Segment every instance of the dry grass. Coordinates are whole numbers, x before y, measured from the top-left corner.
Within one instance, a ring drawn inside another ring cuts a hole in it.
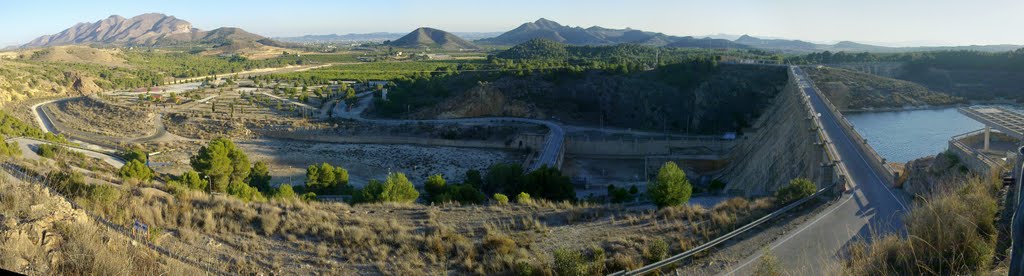
[[[999,178],[993,177],[973,177],[960,184],[945,185],[951,187],[957,187],[949,191],[938,193],[918,204],[905,218],[908,234],[906,238],[890,235],[874,239],[869,245],[863,242],[851,246],[847,274],[858,275],[948,275],[985,274],[990,270],[995,256],[995,247],[997,232],[995,224],[998,207],[996,199],[1000,191]]]
[[[122,275],[199,274],[203,273],[194,268],[162,257],[146,248],[133,245],[121,235],[96,224],[79,210],[75,210],[65,201],[34,185],[10,180],[5,175],[0,178],[0,219],[3,223],[0,230],[0,267],[27,274],[75,275]]]
[[[339,203],[299,202],[243,202],[233,198],[180,190],[174,195],[157,189],[132,187],[124,189],[122,198],[106,208],[88,207],[118,224],[128,225],[135,219],[161,229],[167,234],[155,239],[160,245],[178,253],[209,261],[221,270],[271,274],[352,273],[417,275],[424,274],[492,274],[515,273],[548,275],[555,272],[553,253],[558,248],[580,252],[588,258],[596,258],[588,266],[605,272],[636,268],[652,260],[684,251],[772,208],[771,200],[733,199],[710,209],[684,206],[660,209],[625,209],[620,206],[535,200],[530,204],[478,205],[443,204],[436,206],[385,203],[351,206]]]

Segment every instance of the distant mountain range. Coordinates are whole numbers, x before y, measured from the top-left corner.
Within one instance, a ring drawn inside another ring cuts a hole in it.
[[[319,42],[384,42],[401,47],[431,47],[449,49],[476,49],[478,44],[511,46],[535,39],[544,39],[571,45],[611,45],[627,43],[661,47],[703,48],[758,49],[788,53],[805,53],[831,51],[890,53],[902,52],[949,50],[969,50],[991,52],[1011,51],[1024,47],[1020,45],[984,45],[933,47],[886,47],[846,41],[828,44],[778,38],[759,38],[747,35],[735,36],[723,34],[714,35],[702,38],[673,36],[661,33],[630,29],[613,29],[596,26],[587,28],[567,26],[542,18],[533,22],[527,22],[512,30],[502,33],[487,33],[473,32],[451,33],[429,28],[421,28],[409,34],[383,32],[362,34],[328,35],[309,35],[298,37],[283,37],[276,40],[257,35],[238,28],[224,27],[208,31],[196,29],[188,21],[157,13],[148,13],[129,18],[114,15],[92,23],[80,23],[56,34],[42,36],[17,48],[32,48],[67,45],[132,46],[150,46],[154,47],[171,46],[206,47],[216,49],[215,53],[234,53],[244,50],[253,49],[269,52],[267,47],[285,48],[293,45],[284,42],[304,43]]]
[[[91,23],[79,23],[57,34],[40,36],[19,48],[31,48],[78,44],[110,46],[167,46],[204,44],[217,48],[222,47],[226,48],[237,49],[266,46],[279,47],[288,46],[278,42],[246,31],[238,28],[224,27],[208,31],[200,30],[192,27],[191,23],[174,17],[156,13],[148,13],[129,18],[113,15],[105,19]]]
[[[849,41],[843,41],[833,44],[819,44],[798,40],[776,39],[764,39],[743,35],[736,39],[734,42],[752,47],[753,48],[780,51],[790,53],[804,53],[828,51],[837,52],[841,51],[850,52],[862,52],[885,53],[928,51],[955,50],[968,50],[988,52],[999,52],[1012,51],[1024,47],[1021,45],[982,45],[960,46],[940,46],[918,47],[891,47],[871,45]]]
[[[762,39],[747,35],[736,36],[723,34],[714,35],[697,38],[689,36],[682,37],[667,35],[661,33],[630,29],[612,29],[595,26],[587,28],[565,26],[553,21],[542,18],[534,22],[525,23],[514,29],[492,38],[477,40],[477,44],[516,45],[534,39],[545,39],[572,45],[608,45],[628,43],[656,46],[691,48],[720,48],[747,49],[751,48],[789,53],[805,53],[827,51],[865,52],[886,53],[921,51],[956,50],[969,50],[993,52],[1010,51],[1024,47],[1020,45],[983,45],[936,47],[886,47],[846,41],[830,44],[821,44],[810,42],[777,38]]]
[[[390,41],[387,45],[396,47],[411,48],[427,47],[432,48],[438,48],[452,50],[479,49],[476,45],[453,34],[433,28],[421,27],[402,37],[394,41]]]
[[[390,40],[396,40],[407,34],[403,33],[376,32],[374,33],[353,33],[338,35],[340,34],[316,35],[308,35],[296,37],[275,37],[276,40],[295,43],[348,43],[371,42],[382,42]],[[475,40],[499,36],[503,32],[450,32],[453,34],[465,40]]]

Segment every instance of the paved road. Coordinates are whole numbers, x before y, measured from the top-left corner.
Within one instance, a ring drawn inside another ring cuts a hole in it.
[[[522,123],[543,125],[549,128],[549,133],[538,155],[538,160],[530,165],[529,171],[535,170],[544,165],[553,166],[559,162],[559,156],[561,153],[565,138],[565,130],[557,123],[550,121],[534,119],[513,117],[490,117],[468,118],[441,119],[419,120],[395,119],[367,119],[362,116],[363,111],[371,104],[373,99],[372,92],[363,92],[356,95],[361,98],[352,109],[347,110],[345,103],[336,105],[334,112],[334,118],[350,119],[358,121],[376,124],[395,125],[421,123],[448,124],[485,124]]]
[[[836,273],[823,268],[830,267],[841,267],[838,258],[852,242],[869,238],[880,233],[903,233],[902,216],[908,210],[910,199],[900,191],[892,190],[884,184],[879,175],[868,162],[864,153],[860,151],[851,138],[840,126],[835,115],[830,112],[823,101],[809,84],[811,79],[799,68],[794,68],[802,91],[811,101],[814,111],[819,113],[824,130],[834,143],[842,161],[847,167],[852,183],[851,192],[842,196],[836,204],[831,206],[796,228],[794,232],[788,233],[768,246],[774,256],[783,264],[783,268],[792,275],[818,275]],[[726,275],[750,275],[762,254],[760,250],[734,267],[726,271]]]
[[[56,143],[21,137],[16,137],[5,140],[5,142],[17,142],[22,152],[22,157],[31,160],[37,160],[41,158],[35,151],[41,144],[56,144]],[[68,149],[85,154],[86,156],[98,159],[109,164],[115,168],[121,168],[125,163],[125,161],[119,157],[106,153],[74,147],[67,147]]]

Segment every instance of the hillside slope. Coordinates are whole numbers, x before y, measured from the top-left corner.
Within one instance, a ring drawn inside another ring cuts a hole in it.
[[[949,105],[953,104],[966,103],[963,98],[932,91],[925,87],[915,83],[844,69],[827,67],[805,69],[816,84],[840,110],[867,110],[881,108],[898,108]]]
[[[515,45],[537,39],[544,39],[571,45],[594,45],[635,44],[654,46],[663,46],[697,48],[708,48],[708,41],[712,42],[710,47],[717,47],[744,48],[746,47],[723,39],[699,39],[691,37],[681,37],[671,36],[660,33],[629,29],[614,29],[595,26],[587,28],[565,26],[550,20],[542,18],[536,21],[525,23],[514,29],[504,33],[496,37],[478,40],[478,43],[501,45]]]
[[[560,121],[578,125],[608,126],[639,129],[678,131],[696,133],[717,133],[737,131],[755,121],[777,93],[783,88],[786,77],[784,70],[764,67],[724,65],[709,67],[695,63],[664,66],[656,70],[625,74],[602,71],[589,71],[576,74],[561,73],[480,77],[476,75],[458,75],[437,81],[436,86],[426,85],[424,87],[444,87],[445,92],[438,103],[412,112],[408,117],[417,118],[446,118],[492,116],[509,116],[539,118],[556,118]],[[402,97],[407,92],[396,90],[388,96]],[[408,91],[422,91],[427,88],[412,86]],[[678,75],[689,75],[689,79],[678,79]],[[426,96],[421,92],[418,96],[421,100]]]
[[[437,29],[425,27],[421,27],[402,37],[389,43],[390,46],[406,48],[417,48],[421,47],[438,48],[450,50],[477,49],[479,48],[475,45],[453,34]]]

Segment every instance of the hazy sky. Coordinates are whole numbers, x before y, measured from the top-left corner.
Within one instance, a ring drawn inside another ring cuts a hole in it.
[[[184,0],[166,1],[54,1],[4,0],[0,5],[0,46],[24,43],[40,35],[56,33],[78,22],[93,22],[115,14],[127,17],[149,12],[165,13],[189,21],[197,28],[208,29],[224,26],[239,27],[264,36],[295,36],[309,34],[384,32],[408,32],[421,25],[457,32],[490,32],[507,31],[523,23],[544,17],[566,25],[588,27],[594,25],[617,28],[628,27],[674,35],[747,34],[819,41],[849,40],[861,42],[938,45],[1001,44],[1024,44],[1024,0],[701,0],[695,1],[673,0],[509,0],[497,1],[475,0],[409,0],[313,1],[291,0],[261,1]]]

